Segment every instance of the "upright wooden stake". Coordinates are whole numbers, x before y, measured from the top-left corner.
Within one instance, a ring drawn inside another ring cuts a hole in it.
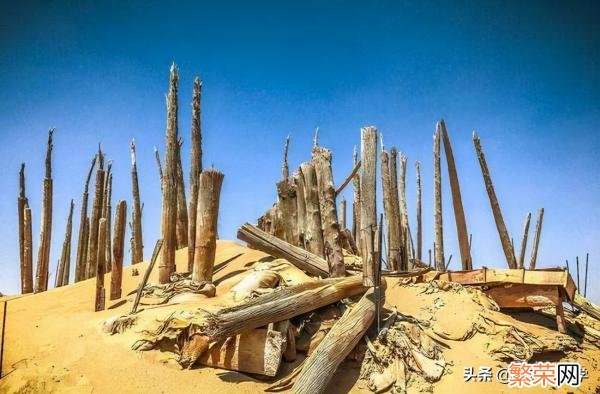
[[[345,197],[343,197],[340,204],[341,211],[340,226],[341,229],[344,230],[347,228],[346,225],[347,203]]]
[[[25,163],[22,163],[19,173],[19,186],[18,209],[18,220],[19,242],[20,261],[21,283],[21,294],[31,293],[32,289],[27,287],[28,283],[32,282],[32,279],[26,277],[28,269],[25,265],[24,255],[25,239],[25,208],[28,204],[28,200],[25,194]],[[29,272],[30,276],[31,272]]]
[[[123,265],[124,245],[125,232],[127,213],[127,206],[125,201],[122,200],[117,203],[115,215],[113,236],[114,238],[112,248],[113,246],[113,254],[111,274],[110,300],[115,300],[121,298],[122,274]]]
[[[187,209],[188,209],[186,200],[183,170],[181,160],[181,148],[183,143],[183,139],[179,139],[179,143],[177,145],[176,171],[177,193],[177,221],[176,226],[177,250],[188,246],[188,220]]]
[[[194,81],[192,104],[191,141],[190,178],[189,184],[190,186],[190,198],[188,212],[188,270],[192,271],[194,259],[196,232],[196,220],[198,196],[198,178],[202,169],[202,146],[201,123],[201,94],[202,82],[197,76]]]
[[[321,215],[319,204],[317,178],[314,166],[312,162],[306,162],[301,164],[301,173],[304,180],[304,194],[306,206],[306,212],[305,231],[304,238],[306,246],[306,250],[320,257],[325,257]]]
[[[468,234],[462,199],[456,166],[450,140],[444,120],[440,120],[440,125],[447,165],[451,191],[452,195],[452,199],[460,251],[462,267],[463,270],[472,270],[472,260],[470,254],[468,243]]]
[[[524,268],[524,261],[527,243],[528,237],[529,228],[531,216],[531,213],[528,213],[525,220],[523,234],[521,243],[519,259],[518,264],[518,268]]]
[[[388,238],[390,238],[388,245],[388,254],[393,252],[395,255],[394,269],[399,270],[402,264],[402,248],[403,232],[399,197],[400,193],[398,174],[398,151],[396,147],[392,147],[390,151],[389,169],[391,189],[391,208],[393,212],[395,232],[398,234],[395,237],[391,237],[389,230],[388,231]],[[393,242],[392,238],[398,239],[394,242]],[[388,265],[390,265],[390,260],[388,260]]]
[[[74,207],[74,202],[75,201],[71,200],[69,213],[66,226],[65,235],[62,247],[61,253],[61,257],[59,261],[59,267],[57,271],[56,286],[59,287],[63,286],[68,285],[69,281],[70,267],[71,247],[72,229],[72,219]]]
[[[132,263],[136,264],[143,261],[143,248],[142,225],[142,215],[140,198],[138,178],[135,143],[133,138],[130,145],[131,161],[132,193],[133,204],[132,211],[132,229],[131,229],[133,241],[131,253],[132,259]]]
[[[509,268],[513,269],[517,269],[517,264],[512,246],[511,247],[510,237],[507,230],[495,192],[491,177],[489,172],[484,154],[482,149],[480,140],[477,134],[473,131],[473,141],[477,154],[489,199],[505,256]]]
[[[104,208],[103,217],[107,220],[106,231],[107,231],[106,238],[106,249],[105,247],[106,261],[105,272],[110,272],[112,264],[111,232],[111,224],[112,208],[111,204],[112,196],[112,178],[111,165],[109,164],[107,171],[105,182],[105,204]]]
[[[290,135],[288,134],[285,141],[284,148],[284,154],[282,168],[282,179],[284,180],[288,178],[289,176],[288,156],[288,152],[290,140]]]
[[[322,147],[313,147],[312,158],[315,167],[319,196],[323,229],[323,236],[325,244],[325,252],[330,268],[330,272],[333,277],[340,277],[345,275],[345,270],[339,224],[338,220],[336,198],[331,161],[332,157],[331,151]]]
[[[535,269],[536,265],[537,257],[541,235],[542,225],[544,213],[544,208],[542,208],[538,211],[538,215],[536,223],[536,231],[534,237],[531,256],[529,267],[529,269]]]
[[[398,182],[398,193],[399,209],[401,228],[401,246],[402,270],[407,270],[412,269],[412,264],[410,261],[410,257],[412,253],[412,243],[409,224],[406,194],[406,179],[407,157],[400,153],[399,181]]]
[[[32,254],[33,250],[32,241],[32,233],[31,210],[26,202],[24,208],[24,220],[23,224],[24,228],[23,239],[23,263],[22,284],[21,286],[23,294],[32,293],[33,291],[33,261]]]
[[[438,271],[443,272],[445,271],[445,263],[443,241],[442,205],[441,173],[440,152],[440,142],[441,126],[439,122],[437,123],[434,138],[434,201],[435,242],[434,254],[435,266]]]
[[[354,214],[353,219],[353,236],[359,250],[361,250],[361,227],[360,223],[361,213],[361,190],[360,183],[361,181],[360,174],[356,174],[353,178],[353,192],[354,190],[353,199]],[[358,153],[357,148],[358,147],[354,146],[353,161],[355,168],[359,161],[358,158]]]
[[[197,217],[197,223],[194,266],[192,277],[193,281],[205,281],[212,282],[213,268],[216,249],[216,240],[220,197],[220,193],[224,175],[216,169],[212,168],[201,173],[199,179],[199,195]]]
[[[163,247],[161,248],[162,258],[159,265],[159,283],[164,284],[169,282],[171,273],[175,271],[176,228],[177,218],[177,166],[176,162],[177,158],[178,140],[178,106],[177,102],[178,76],[178,71],[174,63],[170,70],[170,85],[167,100],[167,118],[166,141],[165,168],[164,180],[162,188],[163,192],[161,223],[161,227],[163,243]],[[199,246],[196,244],[196,251]],[[196,240],[198,243],[198,235]]]
[[[422,192],[421,185],[420,162],[416,160],[415,165],[416,170],[417,192],[417,205],[416,209],[417,225],[417,251],[416,256],[417,260],[422,261]]]
[[[400,262],[399,258],[400,244],[401,240],[400,235],[400,219],[397,215],[399,209],[393,205],[398,202],[397,194],[394,198],[394,189],[392,185],[392,179],[390,175],[390,164],[388,154],[382,146],[382,151],[380,155],[384,211],[388,230],[388,253],[387,258],[388,266],[391,271],[395,271],[399,269]]]
[[[106,228],[107,222],[105,218],[99,218],[98,235],[98,243],[96,263],[95,270],[96,282],[95,305],[95,312],[100,311],[105,309],[105,297],[104,278],[106,263],[105,257],[106,237]]]
[[[94,199],[93,200],[92,212],[89,227],[89,233],[87,249],[86,278],[92,278],[96,273],[97,260],[98,254],[99,230],[99,223],[101,218],[104,189],[105,170],[104,169],[104,158],[103,154],[99,149],[98,156],[98,168],[96,173]]]
[[[80,218],[78,234],[76,259],[75,276],[75,282],[78,282],[87,278],[86,268],[87,260],[87,245],[89,234],[89,226],[86,232],[86,224],[89,220],[87,215],[88,207],[88,193],[91,176],[96,163],[96,157],[95,155],[91,162],[91,163],[84,186],[82,198]]]
[[[46,291],[48,284],[49,262],[51,241],[52,219],[52,207],[53,185],[51,169],[51,157],[53,145],[52,140],[54,128],[50,128],[48,137],[45,166],[45,177],[43,185],[43,195],[42,216],[40,236],[40,242],[38,251],[36,273],[35,293]]]
[[[376,179],[377,157],[377,128],[372,127],[365,127],[361,129],[361,161],[362,165],[361,186],[361,216],[360,221],[361,243],[363,263],[363,282],[364,286],[369,287],[375,286],[375,273],[373,257],[373,250],[374,246],[370,241],[370,232],[375,230],[377,223],[376,196]]]

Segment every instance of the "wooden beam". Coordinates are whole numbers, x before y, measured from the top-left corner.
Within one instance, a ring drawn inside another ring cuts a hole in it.
[[[380,155],[383,198],[383,203],[386,222],[388,230],[387,234],[388,238],[387,259],[389,270],[394,271],[398,270],[400,262],[399,258],[400,254],[401,239],[400,228],[400,219],[398,216],[398,196],[394,194],[394,189],[392,185],[392,177],[390,173],[390,165],[388,152],[382,148],[382,151]]]
[[[361,198],[360,175],[357,173],[352,177],[353,187],[353,237],[360,252],[361,249],[360,242],[361,233],[360,235],[361,224],[360,226],[361,204]],[[353,160],[355,169],[359,163],[357,147],[354,145]]]

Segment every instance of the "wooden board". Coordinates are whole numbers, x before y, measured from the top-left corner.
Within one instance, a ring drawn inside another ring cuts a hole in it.
[[[484,292],[491,297],[502,308],[527,308],[547,306],[556,306],[560,301],[559,287],[555,286],[520,284],[506,284],[492,287]]]

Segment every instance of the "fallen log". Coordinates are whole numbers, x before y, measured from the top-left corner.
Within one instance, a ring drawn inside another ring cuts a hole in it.
[[[376,309],[374,297],[374,289],[370,288],[363,296],[359,302],[346,312],[334,325],[315,350],[308,358],[293,387],[294,393],[323,393],[336,370],[339,365],[354,348],[374,320]]]
[[[275,257],[285,259],[307,273],[323,277],[329,277],[328,263],[324,259],[301,248],[292,245],[272,235],[268,234],[254,226],[248,223],[246,223],[239,228],[237,234],[238,239],[246,242],[252,247],[270,254]]]

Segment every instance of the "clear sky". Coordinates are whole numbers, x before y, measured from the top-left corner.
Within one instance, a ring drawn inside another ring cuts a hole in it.
[[[169,66],[174,60],[180,68],[180,133],[184,138],[184,167],[188,168],[192,81],[197,74],[204,80],[202,111],[205,166],[213,165],[225,173],[219,227],[221,238],[234,239],[237,227],[245,221],[254,222],[274,200],[285,136],[291,132],[290,167],[295,168],[310,156],[312,133],[319,125],[322,145],[333,149],[335,178],[339,184],[351,169],[353,145],[359,144],[360,126],[375,125],[383,133],[386,146],[395,145],[409,157],[408,192],[411,223],[415,221],[414,160],[422,161],[424,196],[424,244],[427,249],[433,243],[432,136],[436,120],[444,117],[451,135],[460,178],[469,231],[473,233],[474,266],[506,266],[471,139],[472,130],[479,131],[508,229],[518,245],[526,212],[533,212],[532,229],[538,207],[546,208],[538,266],[557,266],[590,252],[589,296],[600,302],[600,239],[600,136],[600,41],[600,2],[508,1],[469,2],[332,1],[322,2],[172,2],[169,6],[155,2],[30,1],[0,2],[0,222],[0,291],[13,294],[19,290],[17,219],[18,170],[21,162],[26,162],[27,193],[33,213],[34,249],[37,255],[45,145],[48,127],[56,127],[53,163],[54,187],[54,215],[51,257],[52,272],[59,256],[70,197],[75,199],[74,240],[75,244],[81,195],[88,164],[100,141],[114,167],[113,208],[118,199],[131,199],[128,145],[131,137],[137,140],[146,258],[159,234],[160,193],[152,146],[164,150],[165,106]],[[444,171],[444,220],[446,255],[454,254],[452,267],[457,268],[459,260],[448,181]],[[344,194],[351,200],[351,188]]]

